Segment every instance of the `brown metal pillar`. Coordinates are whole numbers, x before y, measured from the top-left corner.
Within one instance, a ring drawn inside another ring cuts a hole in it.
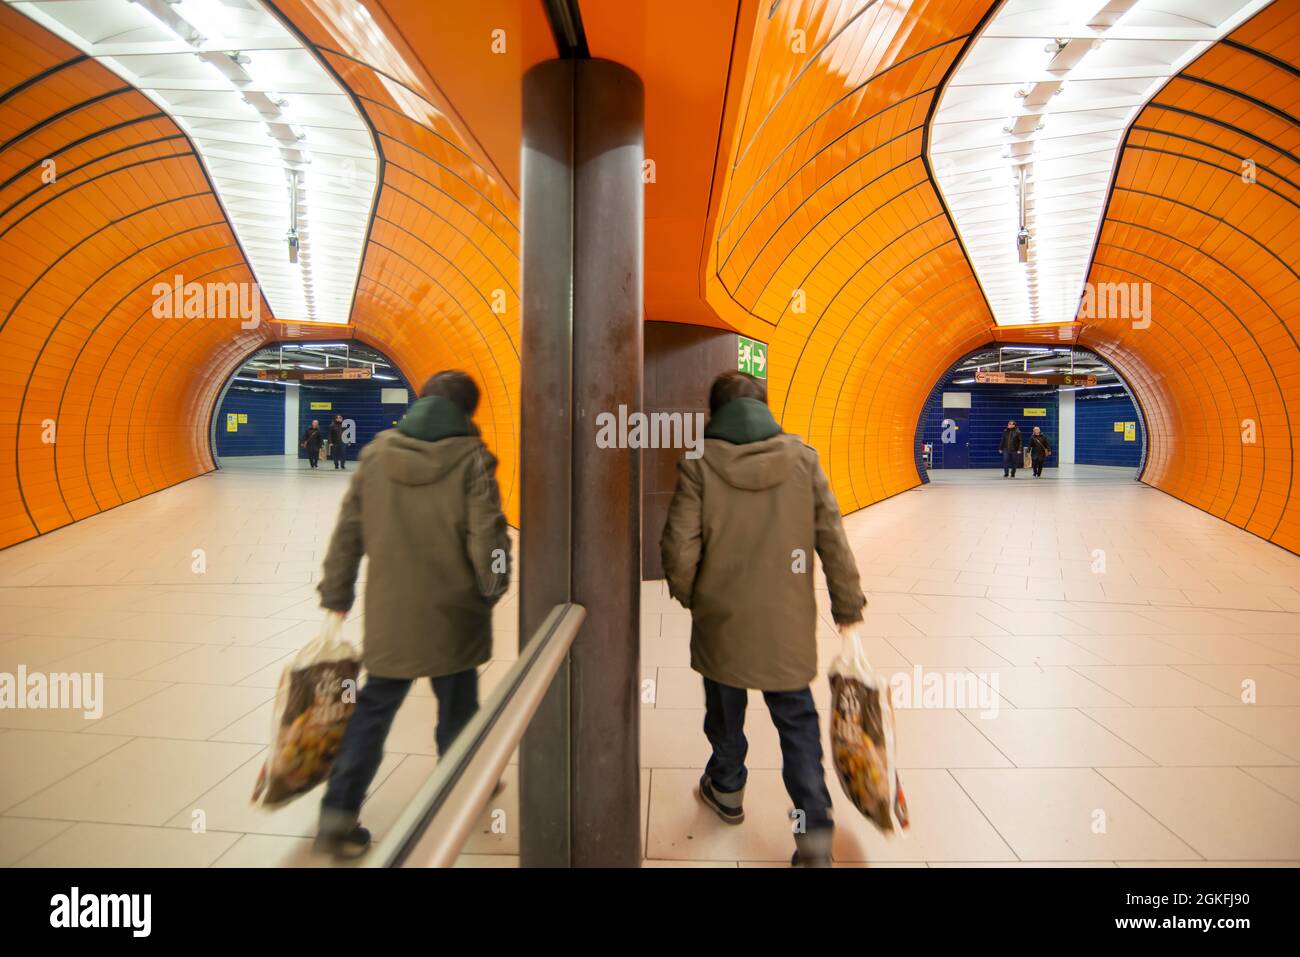
[[[606,411],[621,420],[642,408],[643,88],[637,75],[609,61],[577,59],[539,64],[524,78],[523,225],[523,488],[521,569],[521,641],[533,633],[552,604],[570,598],[587,608],[587,619],[571,651],[567,682],[558,682],[525,737],[521,761],[521,853],[524,866],[637,866],[640,860],[639,739],[640,451],[596,446],[597,416]],[[554,813],[564,796],[570,811],[566,825],[557,825]]]

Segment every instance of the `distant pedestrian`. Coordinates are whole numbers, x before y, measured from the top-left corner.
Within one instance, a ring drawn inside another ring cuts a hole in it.
[[[1016,423],[1013,419],[1007,425],[1003,432],[999,446],[1004,470],[1004,478],[1008,477],[1015,478],[1017,469],[1022,464],[1023,454],[1022,436]]]
[[[329,432],[330,455],[336,469],[346,469],[346,448],[344,438],[344,422],[341,414],[336,414],[331,424]]]
[[[1041,431],[1040,427],[1035,426],[1030,441],[1030,453],[1033,472],[1033,477],[1041,477],[1046,458],[1052,454],[1052,449],[1047,438]]]
[[[318,420],[312,420],[311,425],[304,434],[301,445],[306,451],[311,469],[317,469],[322,442],[322,437]]]

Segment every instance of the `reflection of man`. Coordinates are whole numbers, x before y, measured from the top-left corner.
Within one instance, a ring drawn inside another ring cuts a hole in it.
[[[358,856],[368,848],[371,834],[357,822],[362,802],[379,768],[391,724],[415,679],[429,678],[437,700],[436,745],[442,755],[478,708],[478,667],[490,659],[492,643],[492,608],[509,586],[509,544],[495,473],[496,463],[470,418],[479,400],[479,389],[465,373],[449,371],[432,376],[396,429],[385,430],[364,448],[345,496],[326,557],[319,590],[323,607],[344,616],[353,606],[360,558],[368,557],[362,659],[368,678],[357,696],[322,803],[317,849],[345,857]]]
[[[336,414],[331,424],[329,432],[330,454],[336,470],[345,469],[346,449],[344,442],[344,426],[341,414]]]

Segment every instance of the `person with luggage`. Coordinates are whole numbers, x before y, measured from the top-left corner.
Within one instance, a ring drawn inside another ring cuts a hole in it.
[[[304,434],[301,445],[306,451],[311,469],[317,469],[322,442],[322,437],[318,420],[312,420],[311,424]]]
[[[1046,458],[1052,454],[1052,449],[1047,438],[1041,431],[1041,427],[1035,426],[1030,439],[1030,454],[1032,466],[1032,473],[1034,477],[1041,477]]]
[[[329,442],[330,456],[336,470],[346,470],[346,448],[344,440],[344,422],[341,414],[336,414],[330,426],[329,433]]]
[[[830,866],[833,830],[832,801],[826,786],[818,716],[809,685],[817,675],[817,613],[812,556],[819,555],[830,592],[832,617],[842,631],[862,620],[866,600],[836,502],[815,450],[781,429],[768,409],[763,381],[734,370],[720,375],[711,386],[703,454],[699,459],[683,458],[661,543],[662,560],[671,596],[692,613],[691,667],[702,675],[706,709],[703,729],[713,749],[695,794],[726,824],[742,823],[748,745],[743,729],[749,689],[761,690],[782,745],[784,783],[795,808],[795,866]]]
[[[1013,420],[1008,422],[1007,426],[1002,434],[999,445],[1005,477],[1015,478],[1017,469],[1022,463],[1023,453],[1022,436],[1015,421]]]
[[[371,833],[358,822],[361,805],[382,761],[384,744],[395,716],[415,679],[429,678],[437,700],[436,746],[441,756],[478,709],[478,667],[490,660],[492,645],[492,609],[508,588],[510,544],[495,473],[497,463],[472,421],[480,390],[465,372],[445,371],[431,377],[397,427],[382,432],[363,450],[345,496],[327,554],[319,590],[323,608],[342,616],[352,608],[359,562],[368,557],[362,660],[368,674],[344,733],[322,801],[316,849],[346,859],[366,852]]]

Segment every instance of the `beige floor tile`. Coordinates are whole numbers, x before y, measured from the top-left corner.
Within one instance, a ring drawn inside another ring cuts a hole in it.
[[[1190,652],[1171,645],[1168,640],[1169,636],[1158,638],[1143,636],[1096,637],[1086,636],[1072,636],[1067,640],[1101,659],[1100,663],[1132,665],[1197,663],[1202,660]]]
[[[1220,691],[1226,696],[1235,697],[1239,703],[1255,706],[1300,706],[1300,678],[1266,665],[1207,664],[1203,665],[1178,665],[1178,670]]]
[[[978,717],[973,722],[965,718],[961,712],[953,709],[897,709],[895,713],[898,769],[928,769],[954,767],[1007,767],[1011,764],[1006,755],[979,730],[981,723]],[[1001,711],[1004,715],[1012,709]]]
[[[947,771],[915,769],[899,773],[910,816],[910,827],[900,836],[885,836],[850,803],[832,774],[827,783],[835,805],[836,834],[833,856],[839,862],[895,862],[1016,860],[1016,855]]]
[[[1126,703],[1137,706],[1158,706],[1175,707],[1204,705],[1211,706],[1232,704],[1233,700],[1209,685],[1185,674],[1173,667],[1158,665],[1112,665],[1099,667],[1081,666],[1073,668],[1079,674],[1111,692]],[[1107,707],[1103,704],[1092,704],[1087,707]]]
[[[1006,635],[1011,633],[1012,621],[998,623],[982,616],[973,616],[961,613],[913,612],[901,616],[921,634],[928,637],[976,637],[990,635]]]
[[[1275,707],[1257,705],[1248,707],[1205,707],[1200,710],[1222,722],[1243,732],[1300,763],[1300,707]]]
[[[1080,664],[1105,664],[1105,659],[1087,650],[1074,640],[1055,636],[984,637],[978,640],[1008,664],[1015,666],[1062,666]],[[973,665],[979,662],[964,662]]]
[[[126,743],[130,738],[57,732],[16,730],[0,734],[0,766],[5,772],[0,778],[0,812],[4,811]]]
[[[59,636],[15,635],[0,646],[0,672],[16,674],[20,666],[24,666],[29,673],[35,671],[65,671],[76,670],[71,667],[55,668],[54,663],[78,653],[83,653],[105,645],[105,640],[101,638],[83,638]],[[41,609],[32,609],[32,614],[41,614]]]
[[[102,717],[87,719],[85,709],[0,709],[0,727],[18,730],[35,730],[76,732],[101,730],[103,721],[172,686],[162,682],[150,682],[133,679],[104,678],[102,690]]]
[[[234,834],[205,833],[121,824],[77,823],[17,862],[19,867],[51,867],[60,868],[83,867],[126,868],[143,867],[208,867],[227,851],[240,837]]]
[[[1021,859],[1029,861],[1152,859],[1194,859],[1199,855],[1171,833],[1160,822],[1093,769],[959,769],[951,772],[964,790]]]
[[[1011,664],[1010,660],[995,651],[996,642],[1012,639],[997,638],[989,639],[983,642],[972,637],[894,637],[886,639],[910,664],[920,664],[927,667],[997,667]]]
[[[282,649],[260,647],[203,645],[142,672],[137,676],[145,680],[224,685],[233,685],[284,658]]]
[[[0,867],[8,867],[30,854],[62,832],[74,826],[72,821],[56,821],[11,817],[0,817]]]
[[[735,869],[738,863],[734,861],[699,861],[677,860],[664,860],[644,859],[641,863],[641,867],[649,869],[670,868],[726,868]]]
[[[480,814],[462,850],[463,854],[484,855],[518,855],[520,851],[520,814],[519,810],[520,792],[517,767],[508,767],[502,777],[504,788],[498,796],[492,799]]]
[[[1300,806],[1255,778],[1236,768],[1103,768],[1098,771],[1134,801],[1159,818],[1161,822],[1208,860],[1300,860]]]
[[[1034,666],[996,669],[978,669],[981,679],[993,685],[998,694],[1018,708],[1091,707],[1102,707],[1122,705],[1124,701],[1069,667],[1047,667]]]
[[[980,712],[967,711],[961,712],[1014,766],[1025,768],[1080,768],[1101,765],[1151,765],[1151,760],[1078,710],[1065,708],[1004,709],[992,716],[981,716]]]
[[[98,643],[93,647],[61,657],[51,664],[50,670],[101,673],[107,677],[126,678],[143,678],[142,672],[185,654],[197,647],[189,643],[114,639]]]
[[[1162,766],[1210,766],[1254,764],[1290,764],[1294,760],[1197,709],[1180,707],[1120,708],[1087,709],[1086,715]],[[1119,762],[1103,761],[1090,762],[1095,766],[1113,765]]]
[[[1251,663],[1258,664],[1300,662],[1300,642],[1288,648],[1279,648],[1237,636],[1188,635],[1162,637],[1163,643],[1188,652],[1196,659],[1185,663],[1205,663],[1232,664]]]
[[[491,854],[462,854],[458,858],[454,866],[460,868],[517,868],[521,867],[519,855]]]
[[[258,750],[255,746],[240,744],[136,738],[8,810],[10,815],[90,822],[162,825],[182,808],[247,762]]]
[[[648,835],[645,856],[650,859],[673,861],[688,860],[704,861],[789,860],[794,848],[789,811],[791,806],[778,772],[773,770],[752,771],[746,787],[744,824],[737,826],[725,824],[695,796],[700,771],[681,769],[653,769],[651,777]]]
[[[1242,767],[1241,770],[1261,781],[1300,805],[1300,766],[1292,765],[1283,767]]]
[[[314,838],[266,834],[246,834],[241,836],[231,834],[236,840],[211,866],[218,868],[319,868],[345,866],[360,866],[360,862],[337,863],[331,855],[314,853],[312,849]]]
[[[87,729],[88,733],[166,737],[173,739],[203,740],[217,733],[271,698],[274,693],[267,689],[195,684],[174,684],[116,713],[108,715]]]

